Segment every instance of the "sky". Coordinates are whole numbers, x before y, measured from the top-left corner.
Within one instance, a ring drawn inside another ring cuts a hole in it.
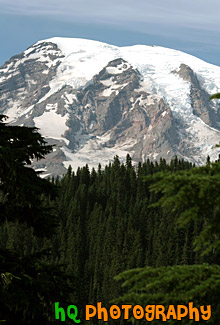
[[[138,44],[157,45],[180,50],[198,57],[206,61],[220,66],[220,0],[214,0],[107,0],[0,0],[0,66],[12,56],[20,53],[37,41],[53,37],[73,37],[97,40],[119,46],[124,46]]]

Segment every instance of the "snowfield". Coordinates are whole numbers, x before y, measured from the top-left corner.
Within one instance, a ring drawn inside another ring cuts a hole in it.
[[[159,98],[163,98],[170,108],[174,117],[178,119],[184,127],[189,139],[194,139],[188,141],[189,147],[193,145],[201,149],[202,155],[195,157],[199,163],[204,163],[206,155],[217,157],[218,151],[212,147],[220,141],[220,132],[204,123],[200,118],[193,113],[190,95],[190,83],[182,79],[175,71],[178,71],[182,63],[190,67],[196,75],[202,87],[210,94],[220,92],[220,67],[205,62],[193,56],[180,51],[156,46],[139,45],[119,47],[96,41],[74,38],[65,38],[55,37],[38,42],[24,52],[24,58],[13,65],[9,64],[4,69],[0,69],[0,81],[4,81],[15,73],[18,66],[28,60],[37,60],[44,63],[50,67],[60,62],[55,75],[49,83],[49,90],[38,102],[42,103],[52,95],[65,86],[69,85],[75,90],[83,87],[111,61],[118,58],[124,59],[127,63],[120,64],[116,67],[108,67],[107,71],[112,77],[100,82],[107,87],[102,93],[100,97],[109,97],[113,92],[117,93],[128,84],[118,84],[113,80],[115,75],[122,73],[131,66],[139,71],[142,78],[141,87],[136,92],[145,91],[151,95],[147,99],[139,98],[143,109]],[[82,144],[75,153],[68,148],[69,141],[65,137],[65,133],[68,129],[67,123],[69,116],[68,107],[77,97],[72,94],[67,94],[63,97],[66,102],[66,115],[58,114],[55,104],[47,104],[43,114],[34,118],[35,126],[39,128],[43,136],[65,141],[66,146],[61,148],[66,157],[65,166],[67,168],[70,163],[75,170],[86,163],[92,167],[97,167],[99,160],[106,164],[112,160],[114,155],[117,154],[124,159],[127,153],[126,149],[132,145],[132,139],[127,139],[125,143],[108,149],[105,145],[105,137],[95,138],[85,137],[80,139],[82,133],[76,134],[76,140]],[[14,122],[20,116],[31,112],[33,106],[28,107],[25,112],[20,109],[20,104],[19,100],[11,104],[6,113]],[[62,55],[57,59],[51,60],[48,53],[55,56],[57,52],[44,46],[47,42],[55,44]],[[130,98],[132,111],[135,105],[134,98]],[[28,76],[30,85],[36,82]],[[154,153],[151,157],[156,158],[158,154]],[[35,47],[35,52],[31,53]],[[167,112],[163,112],[164,117]]]

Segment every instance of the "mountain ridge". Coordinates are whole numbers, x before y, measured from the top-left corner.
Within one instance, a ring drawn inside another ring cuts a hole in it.
[[[212,147],[220,141],[220,106],[217,101],[209,102],[209,95],[220,90],[220,68],[180,51],[153,46],[139,45],[121,48],[96,41],[77,39],[53,38],[37,42],[19,55],[13,57],[0,68],[0,88],[2,92],[0,100],[0,111],[9,116],[10,124],[36,126],[49,143],[56,144],[56,148],[44,162],[35,163],[35,168],[44,170],[44,176],[64,173],[70,163],[75,171],[77,167],[87,164],[91,167],[108,164],[116,154],[123,160],[129,152],[135,162],[143,161],[148,158],[154,160],[162,158],[169,160],[176,156],[200,164],[205,163],[208,154],[215,160],[219,151]]]

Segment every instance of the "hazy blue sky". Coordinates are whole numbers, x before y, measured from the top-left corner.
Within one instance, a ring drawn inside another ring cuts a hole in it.
[[[98,40],[117,45],[127,45],[140,44],[159,45],[181,50],[220,66],[220,0],[110,0],[7,0],[0,0],[0,65],[13,55],[20,53],[36,41],[55,36],[78,37]]]

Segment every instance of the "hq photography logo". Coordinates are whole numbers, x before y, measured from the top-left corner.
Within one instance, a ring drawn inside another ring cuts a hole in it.
[[[188,317],[189,320],[194,320],[196,323],[202,320],[207,321],[211,318],[211,305],[196,307],[194,307],[193,302],[189,302],[188,305],[169,305],[167,309],[162,305],[149,305],[143,306],[137,305],[131,306],[133,305],[125,304],[120,306],[116,305],[112,305],[108,308],[103,307],[101,302],[97,302],[97,306],[91,305],[86,305],[84,311],[84,320],[89,321],[96,316],[96,319],[106,322],[110,319],[117,320],[121,318],[127,320],[132,317],[138,320],[145,320],[151,322],[154,320],[160,320],[165,322],[171,319],[180,321],[184,318]],[[60,306],[59,302],[55,302],[55,319],[64,322],[68,319],[72,320],[76,324],[82,323],[79,317],[79,311],[76,305],[69,305],[66,310]]]

